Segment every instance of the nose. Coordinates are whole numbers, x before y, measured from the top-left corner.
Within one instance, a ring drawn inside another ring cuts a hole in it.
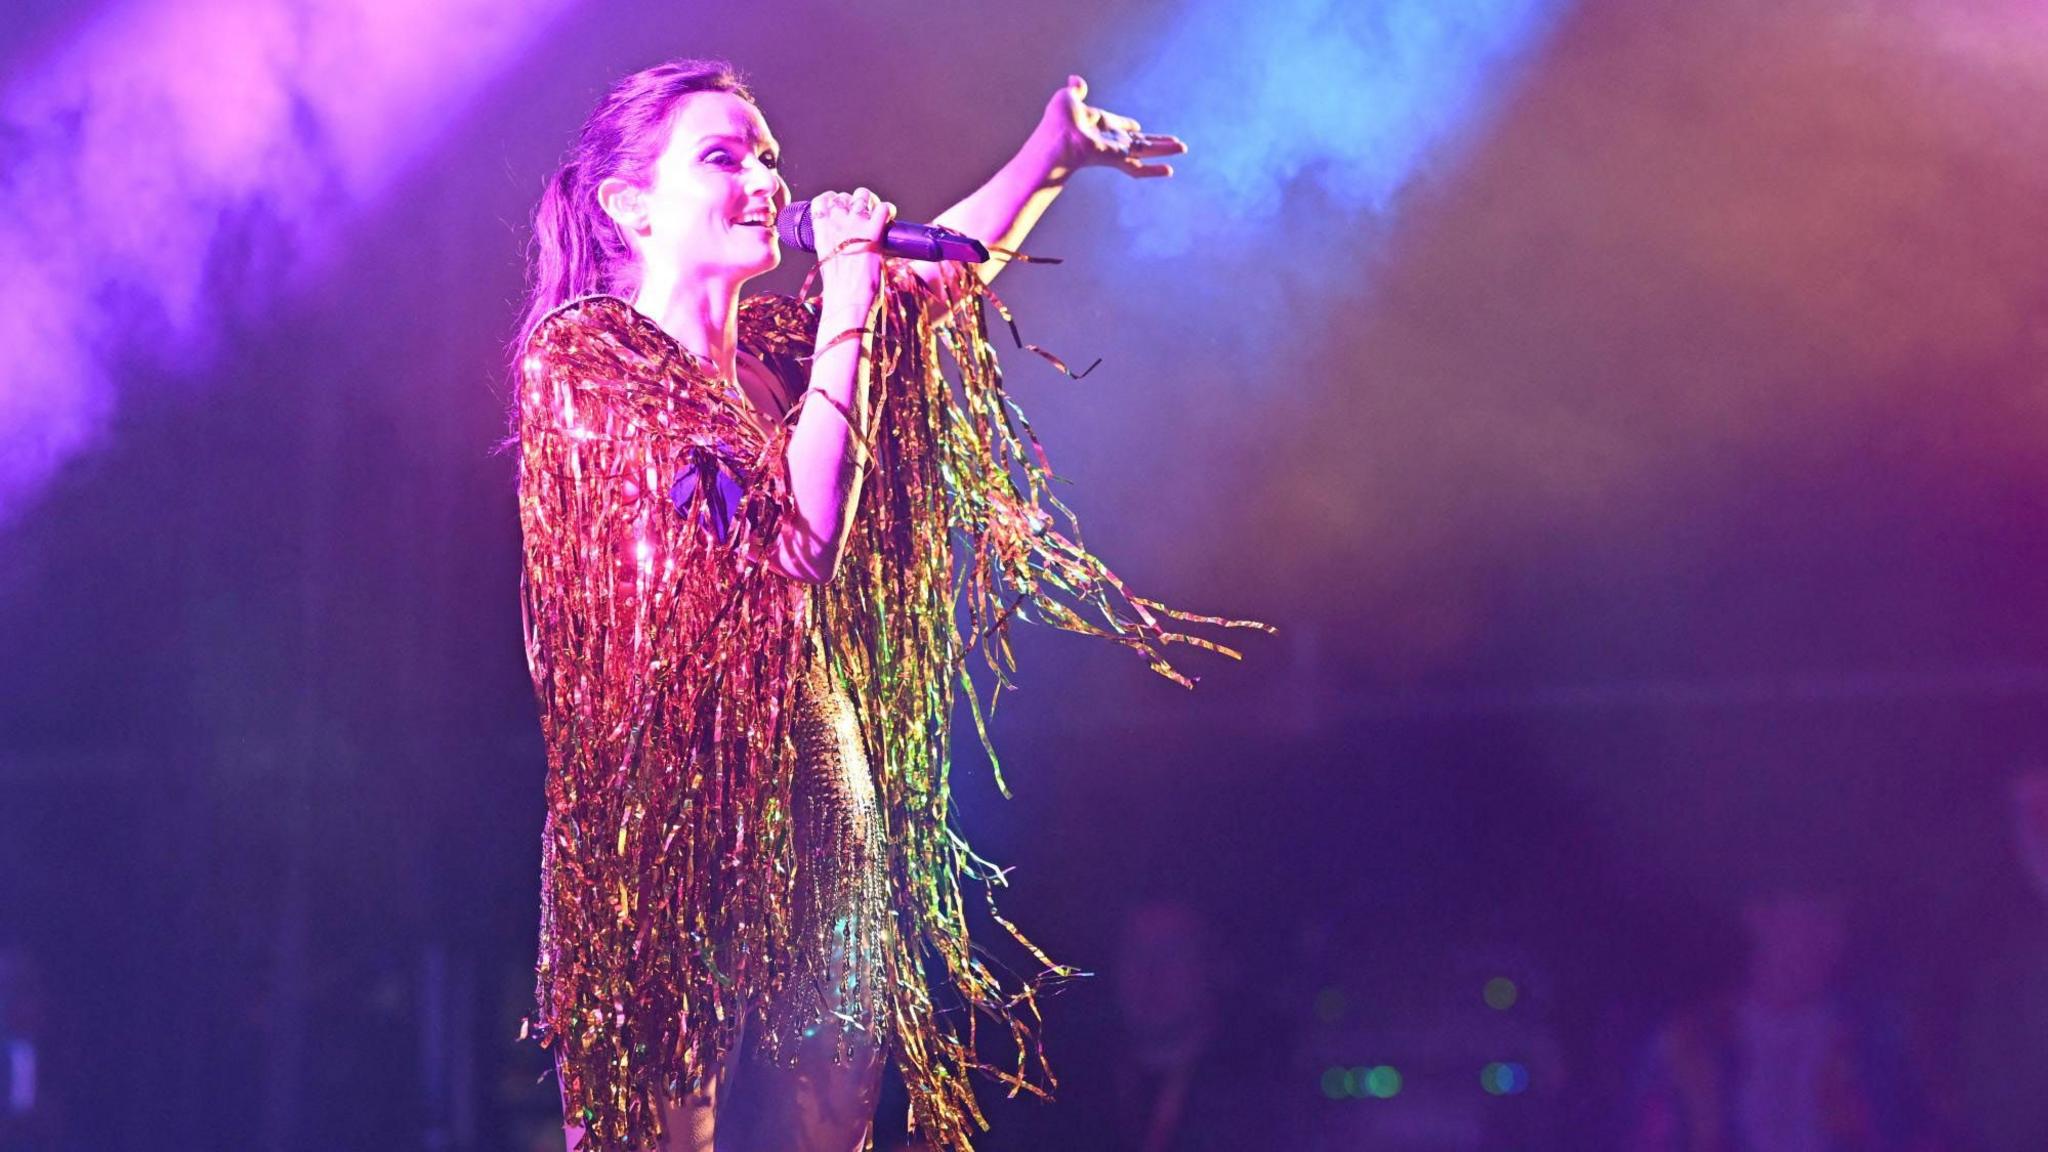
[[[757,161],[747,166],[746,189],[749,194],[765,194],[771,197],[778,196],[784,187],[782,178],[776,170]]]

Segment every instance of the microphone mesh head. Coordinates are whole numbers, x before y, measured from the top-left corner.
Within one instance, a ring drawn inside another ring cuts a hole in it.
[[[776,224],[777,233],[782,243],[809,252],[815,252],[815,240],[810,211],[811,207],[809,200],[790,203],[778,213]]]

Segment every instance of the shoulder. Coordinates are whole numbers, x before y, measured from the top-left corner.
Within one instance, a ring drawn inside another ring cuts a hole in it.
[[[590,295],[568,300],[543,316],[528,336],[526,346],[527,351],[558,344],[565,339],[599,333],[628,336],[640,318],[626,301],[611,295]]]
[[[521,351],[523,367],[528,374],[570,371],[586,379],[621,378],[663,374],[677,366],[688,368],[688,358],[665,332],[625,301],[610,295],[591,295],[568,301],[542,318],[529,335]]]

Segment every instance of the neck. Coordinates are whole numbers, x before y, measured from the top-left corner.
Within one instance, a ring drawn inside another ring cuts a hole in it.
[[[723,382],[736,381],[737,311],[742,281],[687,272],[678,268],[648,268],[632,302],[634,308],[650,318],[685,349],[706,359]]]

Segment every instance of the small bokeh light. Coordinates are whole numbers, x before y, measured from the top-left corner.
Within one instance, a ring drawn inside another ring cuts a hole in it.
[[[1530,1082],[1529,1070],[1523,1064],[1512,1062],[1497,1062],[1486,1065],[1481,1072],[1480,1079],[1482,1087],[1491,1096],[1509,1096],[1520,1095],[1528,1089]]]
[[[1516,982],[1506,977],[1496,977],[1487,981],[1483,989],[1483,997],[1486,1004],[1491,1008],[1497,1011],[1505,1012],[1513,1008],[1519,1000],[1520,992]]]

